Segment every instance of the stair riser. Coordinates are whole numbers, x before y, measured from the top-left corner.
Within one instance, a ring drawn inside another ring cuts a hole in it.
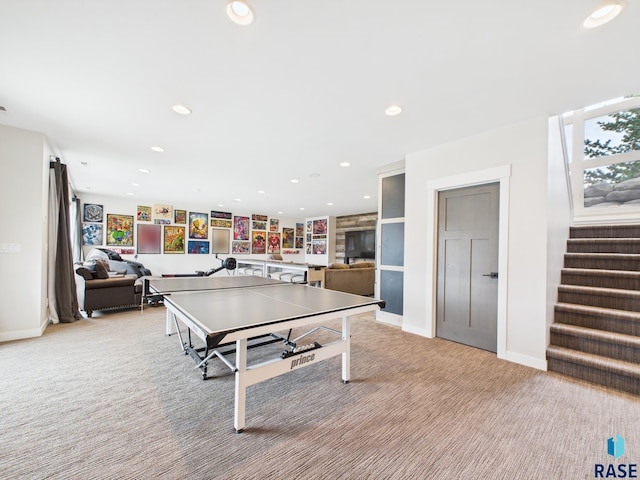
[[[605,258],[577,258],[566,256],[564,260],[564,268],[571,268],[593,269],[608,270],[639,271],[640,269],[640,259],[627,259]]]
[[[571,285],[597,287],[630,290],[640,290],[640,277],[636,278],[628,278],[615,276],[593,275],[583,275],[563,272],[561,275],[561,283],[565,285]]]
[[[598,294],[570,292],[558,291],[558,302],[572,304],[598,307],[637,312],[640,312],[640,298],[634,297],[610,296]]]
[[[640,238],[640,228],[637,226],[616,226],[618,227],[605,226],[599,227],[594,226],[587,228],[580,228],[570,227],[570,238]]]
[[[601,253],[624,254],[640,254],[640,241],[636,242],[630,243],[613,243],[615,242],[607,243],[573,243],[569,242],[567,245],[567,252],[572,253]]]
[[[580,337],[572,335],[566,335],[559,332],[552,332],[550,339],[552,345],[568,348],[574,350],[606,357],[618,360],[640,364],[640,349],[628,346],[610,343],[605,341],[601,341],[596,339]]]
[[[640,383],[637,378],[633,378],[594,368],[590,366],[584,366],[549,357],[547,365],[549,371],[587,381],[596,384],[630,393],[636,395],[640,395]]]
[[[597,314],[591,315],[586,315],[581,313],[560,311],[556,310],[555,315],[555,322],[571,325],[630,335],[640,336],[640,321],[636,321],[605,316]]]

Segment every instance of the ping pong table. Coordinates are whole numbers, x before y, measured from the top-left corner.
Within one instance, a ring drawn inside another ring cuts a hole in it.
[[[342,382],[347,383],[350,379],[350,316],[377,310],[383,306],[385,301],[257,276],[214,276],[202,277],[151,278],[145,280],[145,292],[154,295],[161,295],[166,309],[166,335],[178,334],[182,350],[193,358],[202,372],[203,379],[207,378],[207,363],[215,358],[221,359],[235,374],[234,429],[239,434],[245,427],[246,388],[257,383],[338,355],[342,355]],[[273,342],[282,340],[285,350],[277,357],[249,366],[247,358],[248,348]],[[322,345],[316,342],[301,345],[300,339],[322,328],[336,334],[336,340]],[[292,340],[290,336],[292,329],[312,326],[339,319],[343,322],[341,332],[321,325]],[[235,364],[225,357],[225,349],[234,346]],[[205,346],[196,348],[192,343],[192,334],[199,338]],[[187,342],[181,335],[179,321],[187,330]],[[276,332],[290,331],[287,337]],[[269,336],[271,341],[260,341]]]

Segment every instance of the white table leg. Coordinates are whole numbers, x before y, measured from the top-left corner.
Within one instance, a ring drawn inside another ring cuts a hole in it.
[[[247,339],[240,339],[236,341],[236,362],[235,385],[235,399],[234,426],[237,433],[241,433],[245,426],[246,389],[244,374],[246,372],[247,362]]]
[[[342,377],[343,383],[348,383],[350,379],[350,319],[347,315],[342,318],[342,338],[346,343],[345,347],[345,351],[342,355]]]
[[[167,309],[166,307],[166,335],[169,336],[176,332],[175,327],[175,320],[174,316],[168,307]]]

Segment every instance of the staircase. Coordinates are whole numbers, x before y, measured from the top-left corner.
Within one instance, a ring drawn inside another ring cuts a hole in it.
[[[571,227],[559,289],[554,322],[551,326],[550,344],[547,350],[548,370],[640,396],[640,225],[616,225],[612,226],[587,226]]]

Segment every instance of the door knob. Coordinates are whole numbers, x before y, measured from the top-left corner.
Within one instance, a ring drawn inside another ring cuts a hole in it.
[[[482,276],[493,278],[498,278],[498,272],[492,272],[488,274],[483,274]]]

